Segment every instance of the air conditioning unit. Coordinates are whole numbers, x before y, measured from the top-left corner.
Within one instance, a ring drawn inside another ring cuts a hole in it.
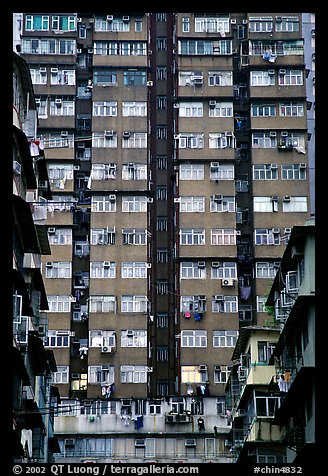
[[[223,195],[219,194],[215,194],[217,195],[213,195],[213,199],[215,202],[219,202],[223,200]]]
[[[114,18],[113,15],[107,15],[106,20],[109,21],[113,21]]]
[[[179,103],[174,103],[173,106],[173,108],[179,108],[180,107]]]
[[[149,80],[148,82],[147,80],[147,86],[151,87],[152,85],[153,87],[153,81]]]
[[[306,163],[300,163],[299,166],[299,168],[304,169],[308,166],[307,165]]]
[[[202,85],[203,83],[203,77],[201,76],[194,76],[193,78],[192,76],[193,83],[197,85]]]
[[[39,72],[42,74],[46,73],[46,67],[40,67]]]
[[[207,372],[207,365],[199,365],[198,367],[198,371],[201,372]]]
[[[280,233],[280,228],[272,228],[271,230],[273,234],[277,234]]]
[[[110,262],[108,261],[104,261],[103,264],[104,268],[109,268],[110,266]]]
[[[79,48],[76,50],[77,54],[81,54],[82,52],[82,50],[83,49]]]
[[[111,202],[115,202],[116,198],[116,195],[112,194],[110,196],[109,194],[109,199]]]
[[[108,346],[102,346],[101,349],[101,353],[111,353],[112,351],[112,347]]]
[[[112,138],[114,135],[114,131],[112,130],[108,130],[110,131],[106,131],[104,132],[105,138]]]
[[[236,19],[232,19],[230,20],[231,24],[236,24],[237,22],[237,20]]]
[[[220,165],[220,163],[218,162],[211,162],[211,168],[215,168],[215,169],[219,167]]]
[[[280,75],[285,75],[286,73],[286,69],[280,69],[279,72]]]
[[[80,170],[80,166],[78,165],[74,165],[73,168],[73,170],[78,171]],[[83,177],[81,177],[79,178],[84,178],[84,174],[83,173]]]
[[[152,197],[148,197],[147,200],[148,203],[153,203],[154,199]]]
[[[68,135],[68,131],[61,131],[61,136],[63,137],[67,137]]]
[[[185,446],[190,447],[195,447],[196,445],[196,440],[194,439],[186,439],[185,442]]]
[[[282,131],[281,133],[281,137],[288,137],[288,132],[286,131]]]
[[[58,73],[58,68],[51,68],[51,73]]]
[[[67,446],[75,446],[75,440],[73,439],[65,439],[64,441],[64,445]]]
[[[234,279],[229,278],[225,278],[221,280],[221,286],[224,287],[229,287],[234,286]]]
[[[13,171],[15,175],[21,175],[21,164],[17,161],[13,161]]]
[[[62,99],[55,99],[55,103],[57,107],[61,107],[62,105]]]
[[[218,268],[220,265],[220,263],[218,262],[212,262],[212,267],[214,268]]]
[[[133,336],[134,335],[134,331],[132,330],[127,330],[126,334],[128,335],[126,336]]]
[[[277,163],[272,163],[270,166],[271,169],[277,169],[278,167]]]
[[[130,20],[130,17],[128,16],[123,16],[123,22],[126,22]]]
[[[198,268],[205,268],[206,264],[205,261],[199,261],[198,264]]]
[[[214,100],[210,100],[209,103],[210,108],[211,107],[215,107],[216,105],[216,101]]]
[[[46,267],[50,268],[51,267],[53,266],[53,262],[48,261],[47,263],[46,261]]]
[[[180,134],[174,134],[174,139],[178,140],[180,138]]]
[[[269,136],[272,137],[276,137],[277,133],[276,135],[276,131],[270,131]]]
[[[145,447],[145,439],[136,439],[135,442],[135,446],[138,447]]]
[[[288,227],[289,228],[284,228],[284,233],[286,234],[290,234],[292,230],[292,228]]]
[[[268,74],[272,76],[273,75],[275,74],[275,70],[274,69],[270,69],[269,71],[268,69]]]
[[[126,131],[124,131],[123,134],[123,138],[128,139],[130,136],[131,135],[130,132]]]
[[[93,52],[93,48],[88,48],[88,53],[92,54]]]
[[[153,371],[153,367],[146,367],[147,372],[152,373]]]
[[[279,200],[279,196],[271,196],[271,200],[275,202],[278,202]]]
[[[287,195],[283,197],[283,202],[290,202],[291,199],[290,196]]]
[[[224,296],[222,295],[214,295],[214,300],[217,301],[222,301],[224,300]]]
[[[57,229],[53,227],[49,227],[51,228],[48,228],[48,234],[55,234],[56,230]]]
[[[82,18],[81,17],[77,17],[77,22],[82,22]]]

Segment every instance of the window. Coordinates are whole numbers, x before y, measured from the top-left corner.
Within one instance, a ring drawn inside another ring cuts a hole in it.
[[[307,198],[305,195],[304,197],[300,196],[289,197],[289,196],[285,198],[283,198],[283,212],[307,212],[308,208],[307,202]]]
[[[276,135],[272,134],[269,132],[261,133],[253,133],[252,136],[252,147],[255,148],[276,148],[277,146],[277,140]]]
[[[156,40],[156,48],[158,51],[162,51],[166,50],[167,45],[166,42],[166,37],[157,37]]]
[[[101,296],[91,295],[89,298],[89,309],[90,313],[99,313],[116,312],[117,308],[116,296],[112,296],[108,295]]]
[[[160,401],[152,400],[154,401],[149,401],[149,414],[161,414],[161,401],[159,400]]]
[[[238,331],[232,330],[219,330],[215,331],[214,329],[213,334],[213,347],[235,347],[238,336]]]
[[[233,103],[231,102],[216,102],[215,106],[209,108],[209,117],[232,117],[233,115]]]
[[[128,164],[123,164],[122,169],[122,180],[146,180],[147,178],[147,165],[130,163]]]
[[[269,364],[269,360],[274,350],[276,344],[264,341],[258,341],[258,362],[261,363]]]
[[[145,330],[124,330],[126,331],[121,331],[121,347],[147,347],[147,331]]]
[[[179,176],[180,180],[204,180],[204,165],[202,164],[181,164],[180,167],[179,172]]]
[[[72,244],[72,229],[70,228],[58,228],[56,227],[54,231],[49,228],[48,229],[48,236],[49,244],[52,245],[67,245]],[[49,229],[51,230],[49,233]]]
[[[227,383],[229,377],[230,371],[227,365],[219,365],[221,366],[217,366],[214,371],[214,383]]]
[[[49,16],[47,15],[26,15],[25,20],[25,30],[28,31],[45,31],[49,30]]]
[[[115,101],[96,101],[98,102],[93,102],[93,116],[96,117],[116,117],[117,115],[117,102]]]
[[[182,117],[203,117],[203,103],[201,102],[189,102],[191,103],[184,102],[180,102],[179,109],[179,116]]]
[[[95,384],[110,385],[114,383],[114,379],[115,375],[114,370],[114,365],[91,365],[89,366],[88,367],[88,379],[90,384]]]
[[[180,133],[179,136],[179,147],[180,149],[189,148],[193,149],[196,148],[203,148],[204,146],[204,134],[202,133]]]
[[[186,31],[186,33],[190,31],[190,21],[189,17],[183,17],[182,20],[182,30],[185,34]]]
[[[259,164],[257,165],[253,165],[253,180],[277,180],[278,178],[278,169],[277,167],[273,167],[272,164]]]
[[[278,73],[278,80],[279,86],[303,85],[303,71],[301,70],[291,70],[287,69],[285,70],[279,70]]]
[[[162,328],[167,328],[168,326],[168,314],[165,312],[158,312],[156,316],[156,323],[157,327]]]
[[[65,384],[69,383],[69,366],[61,366],[57,365],[57,371],[53,373],[52,374],[52,383],[55,384]]]
[[[273,233],[271,228],[267,229],[258,229],[260,228],[254,230],[254,241],[255,245],[279,245],[280,243],[280,235],[276,235]]]
[[[181,331],[181,347],[207,347],[207,331],[205,330],[185,330]]]
[[[279,103],[279,115],[283,117],[300,117],[304,116],[304,107],[303,103],[294,101],[290,101],[290,102]]]
[[[156,293],[159,295],[163,295],[168,294],[168,281],[164,279],[158,279],[156,283]]]
[[[209,133],[209,148],[212,149],[235,148],[236,143],[236,140],[233,134],[233,132],[221,132],[217,132],[213,133]]]
[[[94,164],[93,163],[91,172],[91,176],[90,176],[92,180],[104,180],[115,179],[116,177],[116,164]]]
[[[280,262],[276,261],[272,261],[274,262],[256,262],[256,277],[258,278],[273,279],[275,276],[279,268]]]
[[[142,229],[131,229],[123,228],[122,231],[122,236],[123,244],[128,245],[128,244],[135,245],[146,245],[147,241],[147,235],[146,230]]]
[[[180,212],[205,212],[205,197],[191,196],[183,196],[185,197],[180,197]]]
[[[167,217],[165,216],[158,216],[156,220],[156,227],[157,231],[167,231]]]
[[[147,102],[141,101],[135,101],[131,102],[123,101],[122,104],[122,113],[123,117],[143,117],[147,116]]]
[[[147,201],[145,196],[125,196],[123,197],[122,198],[122,212],[146,212],[147,210]]]
[[[157,156],[156,159],[156,166],[158,170],[162,170],[167,169],[167,156]]]
[[[107,228],[102,228],[98,229],[92,228],[91,231],[91,245],[114,245],[115,243],[115,227],[105,227]]]
[[[211,196],[210,207],[210,211],[213,212],[235,212],[235,196],[231,196],[231,197],[227,196],[217,195],[213,195]]]
[[[125,365],[121,366],[121,383],[146,383],[147,381],[147,371],[145,366],[134,366]]]
[[[232,229],[211,229],[211,245],[236,245],[236,230]]]
[[[75,80],[75,71],[73,70],[62,70],[55,68],[51,68],[50,73],[50,85],[75,85],[76,81]]]
[[[205,383],[207,380],[207,376],[208,378],[207,372],[200,372],[199,369],[199,365],[182,365],[181,368],[181,383]]]
[[[273,104],[263,105],[259,104],[251,105],[251,116],[254,117],[272,117],[276,116],[276,106]]]
[[[180,244],[183,245],[205,245],[205,229],[180,229]]]
[[[164,362],[168,361],[169,353],[168,346],[166,345],[158,345],[156,351],[156,355],[157,361]]]
[[[256,308],[257,312],[266,312],[266,308],[265,303],[267,299],[267,297],[265,296],[256,296]]]
[[[115,332],[111,330],[93,330],[89,331],[89,337],[90,347],[100,347],[105,346],[114,347],[116,343]]]
[[[121,305],[121,312],[134,312],[138,313],[142,312],[142,313],[147,311],[147,297],[145,296],[124,295],[122,296]]]
[[[74,100],[64,99],[50,99],[50,115],[53,116],[74,116],[75,114],[75,104]]]
[[[93,132],[92,135],[92,147],[97,148],[117,148],[117,134],[114,130],[112,133],[108,134],[107,130],[102,132]],[[93,166],[95,165],[97,164],[93,164]],[[108,164],[104,164],[107,165],[108,167]]]
[[[49,308],[49,312],[70,312],[71,308],[71,296],[63,296],[57,295],[53,296],[49,295],[47,297]]]
[[[145,86],[147,80],[146,71],[138,70],[128,70],[123,72],[123,78],[125,87],[126,86]]]
[[[237,279],[237,264],[233,262],[220,262],[214,261],[212,262],[211,271],[211,278],[214,279],[233,278]]]
[[[272,197],[254,197],[253,200],[253,211],[256,212],[268,212],[277,211],[277,202],[276,200],[272,200]]]
[[[195,262],[189,261],[191,262],[181,262],[180,265],[180,279],[206,279],[206,270],[205,266],[200,267],[199,264],[201,262],[193,261]]]
[[[157,200],[167,200],[167,187],[166,185],[156,186],[156,196]]]
[[[130,135],[126,137],[123,136],[122,141],[122,148],[146,148],[147,146],[147,133],[137,132],[134,133],[132,132],[128,134]]]
[[[210,71],[208,77],[208,85],[211,86],[231,86],[233,85],[232,76],[232,72],[230,71]]]
[[[255,409],[257,416],[274,416],[280,406],[280,397],[275,396],[273,393],[266,393],[262,391],[255,391]]]
[[[142,42],[132,41],[130,42],[126,41],[94,41],[94,55],[125,56],[145,56],[147,53],[147,46],[146,42]]]
[[[219,299],[215,298],[212,302],[212,312],[227,313],[233,313],[238,312],[238,297],[236,296],[229,296],[223,295],[225,296],[220,296],[224,298],[223,299]]]
[[[234,165],[232,164],[221,164],[218,162],[211,162],[210,167],[210,179],[213,180],[234,180]]]
[[[164,248],[158,248],[156,254],[157,258],[157,262],[160,263],[167,263],[168,261],[168,250]]]
[[[250,85],[253,86],[271,86],[275,84],[275,73],[271,74],[270,70],[262,70],[258,71],[251,71],[250,74],[251,74],[250,79]]]
[[[292,17],[282,16],[280,20],[278,22],[276,17],[275,28],[277,32],[298,32],[299,30],[299,18],[296,16]]]
[[[76,48],[76,40],[70,39],[51,39],[24,38],[22,41],[22,54],[37,54],[66,55],[71,55],[75,54]]]
[[[70,341],[70,331],[48,330],[46,339],[45,344],[46,347],[69,347]]]
[[[116,272],[116,263],[114,262],[105,261],[103,262],[91,262],[90,265],[90,278],[115,278]]]
[[[250,32],[271,32],[273,28],[273,24],[272,17],[249,17],[249,28]]]
[[[229,24],[229,17],[195,17],[195,32],[219,33],[229,32],[230,27]]]
[[[75,16],[52,16],[51,23],[51,29],[55,31],[75,31],[76,29],[76,20]]]
[[[281,176],[282,180],[306,180],[306,175],[307,165],[305,164],[283,164],[281,167]]]
[[[95,86],[99,85],[100,86],[115,86],[118,84],[117,79],[117,72],[112,70],[108,70],[104,69],[105,70],[94,70],[93,77],[93,82]]]
[[[157,66],[156,69],[156,80],[166,80],[167,78],[167,70],[166,66]]]
[[[46,278],[54,278],[52,279],[61,278],[71,278],[71,262],[47,262],[46,265]]]
[[[147,276],[147,263],[143,262],[122,262],[121,273],[121,277],[124,278],[135,278],[137,279],[142,278],[146,278]]]
[[[190,317],[190,312],[194,312],[196,313],[201,312],[205,312],[206,310],[206,298],[204,295],[200,295],[188,296],[185,295],[180,297],[180,310],[182,313],[189,314],[189,315],[184,317]]]
[[[178,41],[178,53],[182,55],[230,55],[232,52],[232,40],[218,40],[214,42],[213,40],[190,40],[184,39]]]

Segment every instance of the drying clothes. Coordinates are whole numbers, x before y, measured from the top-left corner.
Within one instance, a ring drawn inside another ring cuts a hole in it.
[[[240,286],[240,298],[243,300],[247,300],[249,298],[251,291],[251,286]]]
[[[134,429],[139,429],[143,427],[143,415],[139,415],[138,417],[137,415],[134,421]]]

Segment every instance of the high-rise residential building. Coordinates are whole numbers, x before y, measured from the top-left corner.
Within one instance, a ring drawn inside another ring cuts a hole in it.
[[[54,380],[62,399],[61,416],[57,418],[56,429],[62,457],[78,461],[92,457],[131,461],[229,461],[231,455],[227,439],[231,423],[226,405],[225,386],[233,364],[232,357],[240,327],[251,325],[265,326],[270,318],[264,305],[293,225],[303,225],[310,215],[306,77],[302,13],[113,13],[14,13],[15,48],[29,65],[38,108],[39,128],[36,137],[44,142],[53,200],[47,200],[47,223],[52,255],[41,262],[49,304],[49,327],[45,343],[56,355],[57,369]]]

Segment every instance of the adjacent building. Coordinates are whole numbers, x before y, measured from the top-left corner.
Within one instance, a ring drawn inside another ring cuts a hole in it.
[[[232,459],[227,437],[231,424],[224,390],[234,363],[231,357],[242,326],[265,326],[269,317],[264,305],[293,226],[302,226],[310,216],[306,74],[302,13],[107,13],[14,13],[15,48],[29,65],[39,118],[37,137],[45,146],[52,197],[47,200],[47,225],[51,254],[41,261],[49,307],[49,325],[45,343],[54,353],[58,367],[53,379],[62,399],[62,410],[55,426],[63,458],[87,458],[168,461],[166,456],[175,454],[178,461],[223,461]]]
[[[242,328],[232,357],[235,363],[227,387],[227,400],[231,409],[232,427],[229,439],[235,462],[301,464],[313,459],[316,441],[315,436],[315,406],[316,394],[315,371],[315,310],[314,306],[315,294],[315,257],[314,220],[309,220],[305,226],[294,226],[293,230],[268,297],[267,304],[273,315],[273,321],[265,327],[251,326]]]
[[[54,461],[53,454],[59,450],[58,442],[54,435],[54,411],[60,400],[58,389],[52,383],[52,376],[57,369],[53,350],[44,346],[43,338],[46,334],[48,321],[47,316],[48,303],[41,268],[42,257],[51,253],[44,221],[45,204],[51,195],[44,153],[40,142],[35,142],[37,126],[37,112],[28,64],[14,52],[13,57],[13,282],[12,346],[10,357],[12,366],[13,400],[13,417],[11,439],[12,458],[16,462],[30,462],[45,463]]]

